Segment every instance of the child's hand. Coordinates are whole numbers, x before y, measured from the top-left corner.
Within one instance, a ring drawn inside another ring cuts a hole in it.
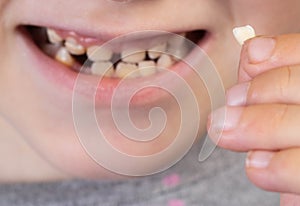
[[[291,35],[285,35],[272,38],[264,37],[257,37],[246,42],[242,51],[239,72],[239,84],[228,90],[227,95],[226,118],[225,122],[222,122],[222,118],[217,118],[224,114],[224,110],[220,109],[214,112],[211,116],[212,123],[208,122],[209,132],[210,136],[216,141],[221,137],[218,143],[219,146],[236,151],[250,151],[246,163],[247,173],[251,181],[263,189],[285,193],[293,193],[300,194],[300,34],[293,34]],[[223,125],[224,127],[223,133],[220,135]]]

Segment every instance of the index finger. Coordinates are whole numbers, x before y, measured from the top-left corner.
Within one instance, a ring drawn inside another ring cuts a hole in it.
[[[242,49],[239,70],[239,82],[243,82],[252,80],[256,76],[271,69],[286,66],[298,64],[300,63],[300,34],[287,34],[274,37],[260,36],[251,39],[246,41]]]

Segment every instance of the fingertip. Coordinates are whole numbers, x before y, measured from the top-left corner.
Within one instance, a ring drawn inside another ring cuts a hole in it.
[[[226,104],[230,106],[245,106],[247,102],[247,98],[249,87],[250,87],[250,83],[249,82],[245,82],[234,86],[228,90],[227,89],[226,96]]]
[[[244,44],[242,48],[240,56],[240,60],[238,68],[238,83],[246,82],[251,80],[252,79],[251,76],[246,69],[249,64],[248,61],[249,63],[247,52],[248,44],[249,40],[247,40]]]
[[[253,152],[249,152],[246,159],[246,166],[247,168],[262,169],[267,169],[270,164],[271,161],[275,154],[274,152],[264,151],[251,151]]]
[[[251,64],[258,64],[266,61],[270,59],[272,56],[274,52],[276,44],[276,39],[272,37],[256,37],[247,42],[248,46],[247,47],[247,53],[250,65]]]
[[[246,169],[246,173],[250,181],[258,187],[268,191],[286,193],[296,193],[300,194],[300,178],[298,174],[300,167],[300,165],[298,165],[296,160],[300,158],[300,150],[294,149],[290,149],[288,150],[283,150],[278,152],[262,151],[257,151],[249,152],[246,161],[245,165]]]
[[[246,173],[249,180],[255,185],[260,188],[264,190],[275,192],[284,192],[285,188],[283,187],[279,177],[280,175],[280,168],[274,167],[274,162],[276,161],[276,157],[277,153],[276,152],[268,151],[249,151],[245,163]]]
[[[270,159],[270,155],[266,154],[262,154],[264,159],[258,160],[252,158],[255,158],[257,152],[249,152],[246,159],[245,164],[246,173],[248,178],[253,184],[262,189],[269,191],[276,191],[275,187],[273,184],[272,177],[271,179],[272,174],[270,174],[269,167],[268,169],[269,164],[266,159]]]
[[[274,56],[276,45],[276,38],[267,36],[256,36],[256,37],[249,39],[245,42],[241,52],[239,68],[239,82],[243,82],[252,80],[254,77],[263,72],[269,68],[268,63],[270,59],[271,61],[273,54]]]

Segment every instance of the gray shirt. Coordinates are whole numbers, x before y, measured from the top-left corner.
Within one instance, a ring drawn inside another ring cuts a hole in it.
[[[199,146],[195,146],[180,162],[165,172],[151,176],[129,180],[115,181],[98,181],[76,180],[51,183],[29,184],[0,185],[0,206],[33,206],[37,205],[50,206],[74,206],[78,205],[87,206],[195,206],[270,206],[279,205],[279,195],[263,191],[253,186],[247,179],[244,169],[244,165],[245,155],[217,149],[213,153],[207,160],[202,163],[198,162]]]

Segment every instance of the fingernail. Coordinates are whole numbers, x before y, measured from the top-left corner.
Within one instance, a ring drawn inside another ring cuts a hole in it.
[[[216,140],[218,140],[221,136],[223,131],[228,131],[233,129],[237,126],[240,121],[240,118],[242,114],[243,110],[243,108],[233,108],[223,107],[221,108],[216,110],[210,115],[209,119],[210,123],[209,128],[209,133],[212,138]]]
[[[241,106],[245,105],[247,101],[247,97],[248,91],[250,85],[247,81],[247,83],[243,83],[238,85],[236,85],[230,89],[226,91],[226,97],[227,105],[232,106]]]
[[[268,167],[270,163],[270,162],[273,157],[275,153],[273,152],[258,151],[254,152],[249,152],[246,161],[246,167],[249,168],[263,169]]]
[[[247,50],[248,50],[248,55],[250,63],[255,64],[263,62],[267,60],[272,56],[276,43],[275,39],[270,37],[258,37],[253,39],[249,42]]]

